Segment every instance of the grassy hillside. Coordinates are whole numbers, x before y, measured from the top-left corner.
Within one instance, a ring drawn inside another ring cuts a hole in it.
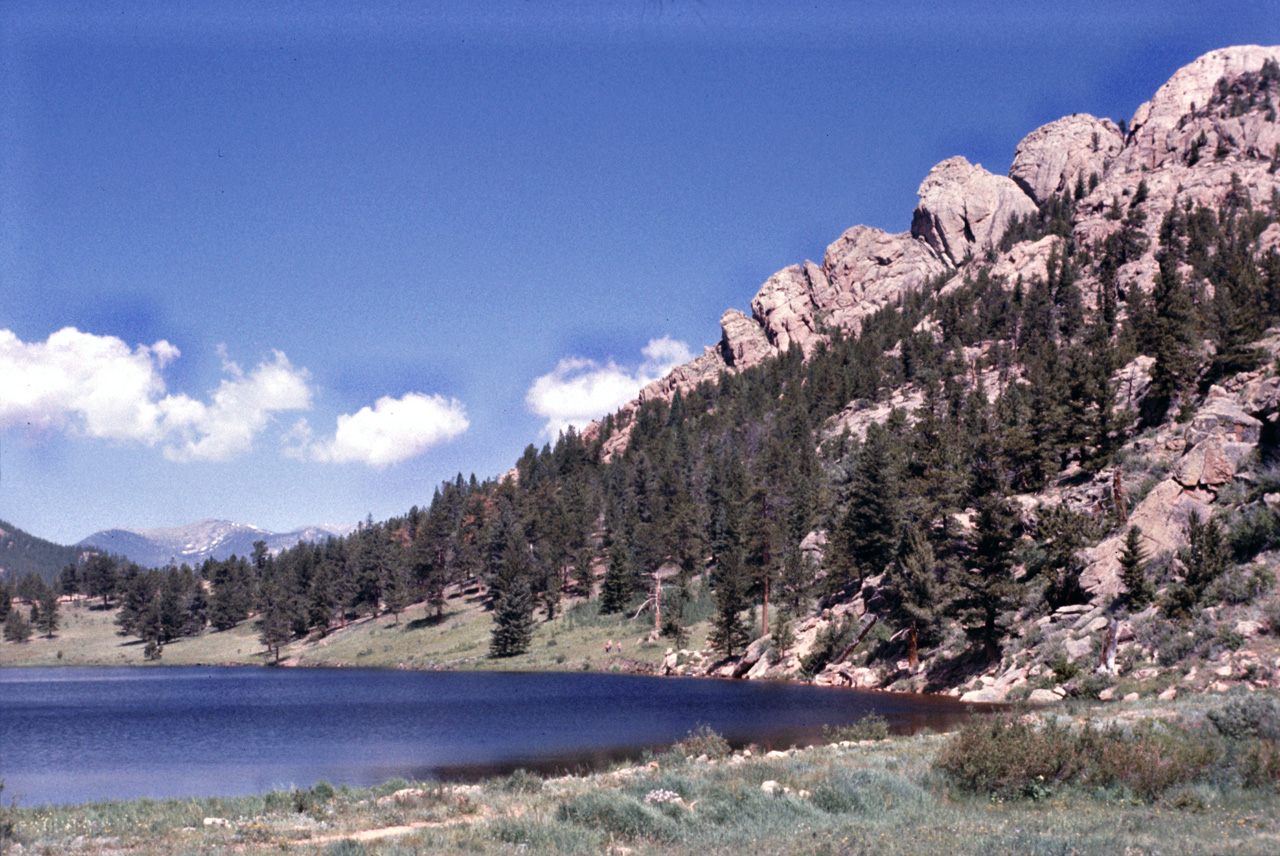
[[[414,605],[397,618],[387,614],[358,621],[319,637],[314,635],[297,640],[281,649],[285,664],[315,666],[330,665],[415,668],[549,670],[644,670],[660,664],[670,640],[648,641],[653,619],[647,612],[635,620],[621,614],[599,615],[597,602],[577,601],[552,622],[538,621],[527,653],[496,659],[488,657],[492,618],[477,599],[458,596],[448,599],[442,620],[422,604]],[[82,598],[62,605],[62,624],[52,640],[38,636],[23,644],[0,643],[0,666],[101,665],[144,665],[143,645],[138,639],[119,636],[115,622],[118,609],[104,610]],[[270,658],[258,635],[257,619],[251,619],[223,632],[207,629],[198,636],[178,639],[165,646],[159,664],[264,664]],[[704,646],[708,625],[703,621],[691,628],[689,645]],[[614,642],[614,650],[606,654],[605,645]]]

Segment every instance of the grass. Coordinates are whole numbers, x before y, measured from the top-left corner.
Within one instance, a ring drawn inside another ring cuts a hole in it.
[[[703,732],[656,758],[587,776],[545,779],[522,771],[469,787],[391,781],[376,789],[317,788],[234,799],[142,801],[6,811],[26,852],[230,853],[373,854],[672,854],[875,854],[1030,853],[1274,853],[1280,843],[1280,803],[1272,783],[1193,772],[1155,793],[1102,785],[1088,777],[1066,777],[1040,794],[965,779],[948,768],[948,759],[967,751],[1008,751],[1012,745],[1038,746],[1042,753],[1051,739],[1074,747],[1066,754],[1077,758],[1145,740],[1144,729],[1204,737],[1212,727],[1221,741],[1254,740],[1270,714],[1255,705],[1223,719],[1236,738],[1217,731],[1207,713],[1222,706],[1182,705],[1173,710],[1120,706],[1079,709],[1099,729],[1045,721],[995,720],[982,726],[995,736],[979,747],[968,733],[895,737],[873,742],[831,744],[765,755],[734,752],[700,762],[692,753],[713,737]],[[1130,714],[1166,725],[1121,725]],[[204,825],[205,817],[226,819],[227,824]]]
[[[671,640],[648,641],[653,622],[649,612],[632,621],[632,613],[599,615],[597,602],[572,602],[552,621],[538,620],[528,652],[515,657],[491,659],[488,655],[492,618],[474,598],[451,598],[440,620],[421,603],[396,616],[386,615],[362,619],[322,636],[296,640],[281,651],[286,662],[298,665],[353,665],[377,667],[551,671],[586,670],[602,671],[652,667],[660,664]],[[116,635],[115,609],[105,611],[82,601],[62,607],[63,624],[53,639],[34,637],[24,644],[0,643],[0,666],[147,665],[140,641]],[[159,665],[235,664],[264,665],[270,658],[258,638],[256,620],[250,619],[225,632],[208,629],[198,636],[176,640],[164,647]],[[690,628],[689,646],[704,646],[708,627],[705,621]],[[614,650],[605,653],[608,642],[614,642]]]

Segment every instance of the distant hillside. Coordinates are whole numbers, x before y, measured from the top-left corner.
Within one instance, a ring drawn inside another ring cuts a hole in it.
[[[54,580],[67,564],[78,561],[83,551],[81,547],[59,545],[32,535],[4,521],[0,521],[0,579],[11,580],[33,573],[50,581]]]
[[[149,567],[160,567],[171,563],[196,565],[208,558],[225,559],[233,555],[244,556],[251,555],[255,541],[263,540],[273,554],[304,541],[313,542],[322,541],[331,536],[343,536],[355,529],[355,524],[329,524],[305,527],[285,533],[276,533],[249,525],[220,520],[207,519],[179,527],[133,530],[118,528],[96,532],[77,543],[82,547],[92,546],[109,553],[124,556],[137,563]]]

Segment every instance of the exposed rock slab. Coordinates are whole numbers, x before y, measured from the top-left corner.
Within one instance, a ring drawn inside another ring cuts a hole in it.
[[[971,164],[961,155],[941,162],[931,170],[918,189],[919,204],[913,215],[912,235],[925,241],[941,256],[956,266],[998,244],[1012,216],[1023,217],[1039,213],[1037,205],[1011,178],[992,174],[978,165]]]
[[[1019,143],[1009,172],[1010,176],[1038,205],[1074,186],[1079,178],[1087,185],[1091,176],[1103,177],[1109,163],[1123,148],[1123,138],[1117,125],[1109,119],[1100,119],[1088,114],[1075,114],[1037,128]]]
[[[1116,160],[1116,167],[1125,171],[1154,168],[1172,160],[1185,160],[1192,142],[1205,127],[1188,128],[1184,117],[1194,116],[1215,101],[1219,79],[1233,80],[1245,74],[1259,72],[1267,60],[1280,60],[1280,47],[1238,46],[1209,52],[1180,69],[1156,91],[1152,99],[1139,107],[1130,121],[1130,137],[1124,151]],[[1243,138],[1244,132],[1237,130],[1236,135]],[[1212,150],[1205,155],[1212,158]]]

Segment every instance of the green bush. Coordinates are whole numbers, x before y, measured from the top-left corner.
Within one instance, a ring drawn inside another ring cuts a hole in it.
[[[543,779],[535,773],[520,768],[508,775],[497,780],[497,789],[507,793],[535,793],[541,790],[543,786]]]
[[[968,722],[941,750],[934,765],[962,790],[1008,797],[1041,797],[1064,785],[1125,789],[1144,799],[1154,799],[1173,787],[1231,776],[1248,780],[1247,769],[1232,766],[1245,760],[1228,751],[1216,734],[1204,729],[1192,729],[1148,723],[1129,729],[1116,726],[1100,729],[1087,726],[1075,728],[1050,724],[1036,725],[1022,720],[995,717]]]
[[[1221,708],[1208,712],[1207,717],[1220,734],[1230,739],[1262,738],[1270,741],[1280,740],[1280,708],[1275,699],[1252,694],[1247,696],[1228,700]]]
[[[607,834],[627,839],[644,838],[660,841],[674,841],[678,834],[678,822],[655,807],[647,805],[634,797],[615,791],[599,791],[583,794],[561,804],[557,812],[557,818],[563,822],[594,829]]]
[[[841,769],[812,790],[812,802],[818,808],[830,814],[875,814],[894,809],[923,807],[928,801],[928,796],[920,786],[900,776],[876,770],[856,769]]]
[[[730,754],[731,748],[726,739],[705,724],[693,731],[689,732],[686,738],[675,746],[688,757],[695,758],[705,754],[709,758],[722,758]]]
[[[331,845],[323,851],[323,856],[366,856],[369,852],[363,844],[351,839],[344,839]]]
[[[823,725],[823,737],[826,742],[831,743],[846,741],[883,740],[888,738],[890,733],[887,720],[877,714],[872,713],[865,715],[852,723],[838,726]]]

